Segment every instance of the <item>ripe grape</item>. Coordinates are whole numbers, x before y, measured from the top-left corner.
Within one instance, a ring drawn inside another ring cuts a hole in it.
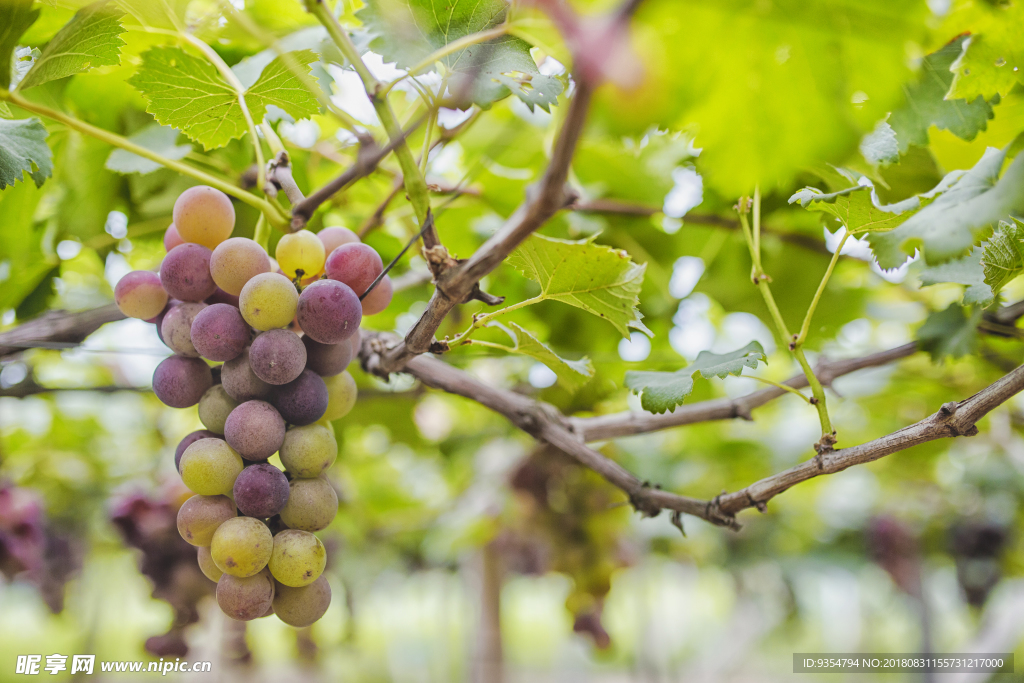
[[[218,605],[227,616],[238,621],[249,621],[266,615],[272,607],[275,594],[275,585],[272,577],[268,571],[245,577],[244,578],[225,573],[218,580],[216,594]]]
[[[330,430],[318,423],[305,426],[294,427],[286,433],[280,451],[281,462],[290,474],[299,478],[312,478],[317,477],[335,462],[338,452],[338,444]]]
[[[369,294],[365,296],[361,302],[363,315],[375,315],[385,310],[390,304],[393,297],[393,287],[389,276],[385,276]]]
[[[230,414],[239,404],[227,394],[222,385],[216,384],[205,392],[198,405],[198,415],[200,420],[207,429],[218,435],[224,434],[226,420]]]
[[[164,309],[168,300],[168,296],[161,283],[160,278],[156,273],[149,271],[132,271],[121,278],[115,286],[114,295],[115,302],[119,310],[129,317],[147,320],[158,316]]]
[[[262,333],[253,340],[249,350],[249,361],[253,371],[261,380],[273,385],[283,385],[296,379],[306,366],[306,349],[298,335],[288,329],[273,329]]]
[[[321,575],[317,580],[307,586],[295,588],[277,584],[276,593],[273,603],[275,613],[281,621],[293,627],[300,628],[309,626],[318,620],[326,613],[331,601],[331,588],[325,576]]]
[[[284,275],[290,279],[312,276],[318,274],[324,268],[326,253],[324,245],[315,234],[307,230],[301,230],[294,233],[284,235],[278,242],[275,252],[276,260]]]
[[[186,448],[180,461],[180,472],[182,480],[189,489],[195,493],[210,496],[231,494],[234,482],[243,469],[242,458],[226,442],[218,438],[208,438],[198,440]]]
[[[269,399],[273,390],[272,386],[259,379],[252,370],[249,360],[249,350],[245,349],[240,355],[222,365],[221,376],[221,381],[228,394],[237,401],[244,402],[256,399]]]
[[[191,337],[191,328],[196,317],[208,306],[204,303],[180,303],[170,309],[164,317],[161,326],[161,336],[165,344],[179,356],[196,357],[200,355],[193,343]]]
[[[235,221],[235,212],[230,199],[224,192],[208,186],[195,186],[184,191],[175,201],[172,212],[174,224],[177,231],[183,240],[199,244],[212,249],[228,238],[233,230]]]
[[[213,561],[211,552],[209,546],[200,546],[197,550],[197,558],[200,569],[204,575],[212,581],[218,582],[223,573],[216,565]]]
[[[240,296],[240,310],[247,323],[258,330],[265,331],[270,329],[287,327],[295,316],[298,297],[295,287],[289,279],[279,273],[262,273],[251,278],[242,289]]]
[[[229,305],[237,309],[239,305],[239,300],[238,296],[227,293],[219,287],[217,287],[212,295],[211,295],[204,300],[204,303],[211,304],[215,304],[220,303]]]
[[[171,250],[164,259],[160,268],[161,283],[169,296],[187,302],[201,302],[215,292],[216,287],[209,270],[211,251],[205,247],[197,244],[184,243]]]
[[[348,339],[358,329],[362,316],[362,309],[358,297],[350,287],[334,280],[319,280],[306,287],[298,298],[297,319],[305,335],[325,344],[336,344]]]
[[[226,292],[236,296],[240,294],[245,284],[254,276],[272,271],[269,257],[262,247],[253,240],[242,237],[234,237],[220,243],[212,253],[210,264],[211,275],[218,286]]]
[[[261,518],[268,518],[279,513],[287,502],[289,494],[289,483],[283,472],[270,463],[260,463],[247,466],[236,479],[233,489],[234,498],[239,510],[246,516]]]
[[[276,409],[269,403],[259,400],[251,400],[243,403],[233,410],[227,419],[225,426],[225,440],[244,458],[251,461],[264,461],[280,449],[286,434],[285,422]]]
[[[192,432],[183,438],[176,447],[175,456],[175,469],[179,470],[181,457],[187,447],[196,441],[203,438],[218,438],[218,435],[208,430],[198,430]]]
[[[216,530],[222,523],[237,516],[236,505],[228,497],[221,495],[211,496],[195,495],[188,499],[179,509],[177,516],[177,528],[182,538],[192,545],[197,546],[209,546]]]
[[[181,237],[176,228],[173,221],[166,230],[163,239],[163,243],[166,252],[170,252],[175,247],[185,242]]]
[[[383,263],[380,257],[374,249],[368,245],[361,243],[349,243],[336,248],[327,258],[325,269],[328,278],[345,283],[354,290],[357,295],[362,295],[370,285],[383,270]]]
[[[350,373],[346,371],[324,379],[328,394],[328,404],[323,416],[326,420],[331,421],[341,418],[348,414],[355,405],[358,391],[355,382]]]
[[[211,545],[212,558],[219,569],[227,574],[238,577],[252,576],[260,572],[267,564],[273,549],[273,537],[268,527],[261,520],[251,517],[236,517],[222,523],[214,534]]]
[[[272,398],[272,402],[286,422],[296,425],[305,425],[315,422],[322,418],[328,406],[329,396],[324,380],[310,370],[304,370],[297,378],[288,384],[279,387]]]
[[[250,339],[250,330],[237,308],[224,303],[218,303],[209,306],[202,310],[195,316],[190,328],[190,337],[195,350],[203,357],[213,361],[228,361],[236,357],[244,350]]]
[[[352,346],[348,340],[338,344],[321,344],[307,335],[303,335],[302,340],[306,350],[306,367],[322,377],[335,375],[343,371],[348,365],[352,358]]]
[[[318,579],[325,569],[327,560],[325,546],[314,534],[305,531],[290,529],[278,533],[274,538],[274,548],[267,567],[278,582],[288,587],[300,587],[309,585]]]
[[[316,234],[325,247],[325,254],[330,254],[335,249],[343,244],[361,242],[357,234],[348,228],[337,226],[330,226],[323,229]]]
[[[208,365],[202,359],[171,356],[162,361],[157,367],[153,376],[153,390],[159,400],[169,407],[178,408],[186,408],[197,404],[204,393],[213,384],[212,373]]]
[[[290,528],[311,532],[319,531],[325,528],[333,521],[338,509],[338,500],[336,492],[328,480],[322,474],[320,477],[307,479],[293,479],[290,483],[290,492],[288,501],[280,513],[281,521]]]

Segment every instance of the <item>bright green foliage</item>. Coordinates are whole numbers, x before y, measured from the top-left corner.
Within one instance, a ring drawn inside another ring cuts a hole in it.
[[[765,362],[767,358],[761,345],[755,341],[735,351],[724,354],[716,354],[706,351],[701,352],[692,364],[678,371],[670,372],[632,371],[626,372],[625,385],[635,393],[641,394],[641,403],[644,409],[657,414],[672,410],[683,403],[684,399],[692,392],[694,384],[693,376],[699,373],[701,377],[708,379],[715,377],[723,378],[729,375],[739,376],[746,367],[756,369],[759,362]]]
[[[955,74],[949,93],[950,97],[972,100],[978,97],[991,98],[997,95],[1006,96],[1016,84],[1024,83],[1024,47],[1020,38],[1024,33],[1024,5],[1019,2],[975,2],[960,13],[974,15],[961,24],[961,17],[954,15],[951,22],[965,30],[970,30],[972,35],[963,41],[963,51],[949,69]]]
[[[410,68],[440,48],[465,36],[495,27],[505,21],[508,5],[504,0],[373,0],[357,13],[371,36],[370,46],[385,57],[385,61],[395,61],[399,67]],[[557,78],[541,75],[530,52],[530,45],[520,38],[504,35],[459,51],[440,59],[446,71],[473,79],[471,97],[474,102],[485,105],[513,93],[532,108],[537,105],[547,111],[563,90],[563,85]],[[457,90],[461,82],[457,80],[452,91]]]
[[[968,305],[976,304],[985,306],[992,302],[999,288],[988,282],[985,275],[987,268],[983,261],[984,255],[988,250],[983,251],[979,248],[975,248],[972,253],[958,259],[927,268],[920,274],[921,285],[927,286],[943,283],[953,283],[965,285],[963,304]]]
[[[274,105],[286,111],[296,119],[306,118],[319,112],[319,105],[316,99],[302,83],[286,66],[283,57],[277,57],[264,68],[258,80],[246,91],[245,100],[254,120],[258,122],[263,120],[268,105]],[[301,50],[290,53],[291,60],[308,74],[310,64],[318,60],[317,55],[309,50]]]
[[[101,0],[78,11],[72,20],[61,29],[47,45],[19,85],[19,89],[23,90],[100,66],[117,65],[120,60],[120,48],[126,44],[120,37],[125,30],[119,21],[125,13],[106,0]]]
[[[959,358],[974,352],[978,344],[977,326],[982,314],[981,308],[970,309],[970,315],[965,314],[965,309],[956,302],[944,310],[932,313],[916,334],[922,348],[930,353],[933,359],[937,361],[946,357]]]
[[[48,134],[46,129],[38,119],[23,119],[19,120],[0,120],[0,190],[23,179],[23,174],[28,174],[38,188],[53,172],[52,155],[45,141]]]
[[[577,389],[594,375],[594,368],[589,358],[585,357],[574,361],[563,358],[558,355],[549,347],[536,338],[532,333],[515,323],[509,323],[508,326],[494,323],[509,335],[515,345],[509,351],[530,356],[543,363],[555,373],[560,383],[571,391]]]
[[[984,281],[994,292],[998,292],[1024,270],[1024,224],[1018,218],[1008,222],[1000,222],[993,235],[986,245],[981,259],[984,275]]]
[[[1005,156],[1004,152],[991,147],[973,168],[957,178],[943,182],[944,191],[932,202],[891,232],[871,234],[868,238],[881,267],[886,268],[898,267],[916,248],[921,248],[928,264],[936,264],[955,258],[970,248],[981,231],[993,227],[1002,219],[1008,219],[1010,214],[1024,212],[1024,155],[1018,155],[1000,178],[999,173]]]
[[[155,152],[168,159],[177,160],[184,158],[192,149],[190,145],[180,145],[176,144],[180,134],[176,129],[154,123],[142,129],[128,138],[135,144]],[[161,165],[156,162],[144,158],[122,149],[115,149],[110,154],[105,163],[105,167],[110,170],[125,174],[130,173],[148,174],[160,169]]]
[[[952,42],[923,60],[918,82],[906,89],[906,100],[903,106],[893,112],[889,120],[899,142],[900,153],[905,152],[910,145],[926,145],[928,141],[928,128],[933,125],[940,129],[945,129],[966,140],[972,140],[981,131],[985,130],[988,121],[993,115],[991,106],[980,96],[969,101],[945,98],[953,79],[950,67],[960,53],[963,38]]]
[[[903,210],[901,206],[881,207],[870,185],[852,184],[856,182],[856,175],[842,169],[829,169],[818,172],[831,188],[838,186],[842,188],[825,193],[813,187],[807,187],[795,193],[789,200],[790,204],[797,203],[811,211],[818,211],[835,216],[851,234],[891,230],[906,221],[913,212],[909,207]]]
[[[32,8],[33,0],[6,0],[0,4],[0,88],[9,88],[11,83],[11,73],[14,50],[21,36],[38,18],[40,10]]]
[[[606,319],[625,337],[629,337],[629,328],[646,331],[637,308],[639,291],[643,282],[645,266],[633,263],[627,253],[597,244],[591,239],[571,241],[532,235],[507,259],[507,263],[541,286],[540,299],[561,301]]]

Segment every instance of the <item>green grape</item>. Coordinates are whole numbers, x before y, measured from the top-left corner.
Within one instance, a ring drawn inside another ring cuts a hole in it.
[[[224,434],[226,418],[239,404],[228,395],[221,384],[216,384],[205,392],[198,405],[198,415],[200,420],[208,430],[220,435]]]
[[[230,495],[235,480],[243,468],[243,462],[240,455],[223,440],[214,438],[205,438],[192,443],[183,453],[179,466],[181,477],[186,486],[195,493],[208,496],[223,495]]]
[[[291,279],[298,277],[308,277],[318,275],[324,267],[326,256],[324,243],[313,233],[307,230],[302,230],[283,236],[278,242],[275,253],[276,260],[284,275]]]
[[[289,529],[277,534],[274,538],[273,552],[268,564],[271,573],[277,581],[286,586],[299,587],[308,585],[316,580],[325,569],[327,560],[325,546],[314,534],[305,531]]]
[[[255,329],[262,331],[287,327],[294,319],[297,307],[298,295],[294,284],[286,277],[277,273],[262,273],[251,278],[242,289],[239,298],[239,307],[246,322]]]
[[[212,581],[218,582],[221,577],[224,573],[219,569],[213,561],[211,551],[208,546],[199,546],[197,556],[198,564],[203,574]]]
[[[177,528],[183,539],[194,546],[209,546],[216,530],[222,523],[237,516],[237,511],[234,502],[225,496],[218,495],[214,496],[195,495],[185,501],[179,509],[177,516]]]
[[[357,397],[357,388],[354,380],[349,372],[344,371],[336,375],[324,378],[328,393],[328,404],[323,418],[332,421],[345,416],[351,411],[355,404]]]
[[[222,523],[214,534],[211,545],[211,553],[215,564],[222,571],[233,576],[244,577],[253,576],[266,567],[273,550],[273,537],[268,527],[261,520],[250,517],[236,517]]]
[[[275,592],[275,584],[269,572],[264,570],[248,577],[237,577],[227,573],[223,574],[218,581],[216,593],[218,605],[227,616],[239,621],[249,621],[266,615],[272,609]]]
[[[298,478],[312,478],[317,477],[335,462],[338,450],[337,442],[331,431],[319,423],[305,426],[294,427],[286,432],[280,451],[281,462],[289,473]]]
[[[322,475],[318,478],[306,479],[295,479],[290,482],[290,492],[288,501],[280,513],[281,520],[288,528],[311,532],[319,531],[325,528],[333,521],[338,509],[338,499],[336,493],[328,480]]]
[[[275,613],[281,621],[293,627],[300,628],[309,626],[318,620],[326,613],[331,601],[331,589],[325,575],[321,575],[318,579],[308,586],[300,587],[289,587],[281,584],[277,584],[273,605]]]
[[[234,237],[223,242],[214,249],[210,262],[211,275],[218,287],[232,295],[238,296],[246,283],[253,277],[259,274],[272,272],[269,257],[262,247],[253,240],[242,237]]]

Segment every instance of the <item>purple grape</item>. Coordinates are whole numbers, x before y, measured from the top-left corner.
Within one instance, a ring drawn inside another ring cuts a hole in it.
[[[213,361],[228,361],[238,356],[245,348],[250,338],[250,329],[242,317],[238,309],[225,303],[217,303],[209,306],[196,315],[190,330],[192,343],[199,354],[203,357]]]
[[[193,343],[191,337],[191,330],[194,319],[207,307],[204,303],[186,303],[178,304],[169,310],[161,322],[161,337],[165,344],[178,355],[190,357],[196,357],[200,355]]]
[[[272,329],[258,335],[253,341],[249,350],[249,363],[256,376],[271,385],[283,385],[296,379],[306,366],[306,349],[301,340],[294,332],[284,329]]]
[[[312,371],[307,369],[302,372],[297,379],[278,388],[273,399],[273,403],[287,423],[298,425],[304,425],[313,423],[320,419],[326,411],[328,403],[328,391],[323,379]]]
[[[344,283],[354,290],[357,295],[362,295],[383,270],[383,263],[378,253],[371,246],[361,243],[348,243],[338,247],[328,255],[325,265],[325,272],[329,279]]]
[[[238,309],[239,306],[239,297],[231,294],[218,287],[217,287],[214,293],[205,299],[205,303],[210,304],[214,304],[221,303],[230,305]]]
[[[244,515],[264,519],[277,514],[287,503],[290,490],[289,483],[283,472],[269,463],[258,463],[247,467],[237,476],[233,489],[233,497],[238,508]]]
[[[334,280],[327,279],[314,282],[303,290],[298,300],[297,313],[297,320],[304,333],[315,340],[325,344],[335,344],[349,339],[358,328],[362,318],[362,308],[357,294],[346,284]]]
[[[335,375],[345,370],[352,358],[352,345],[347,341],[337,344],[321,344],[307,335],[303,335],[302,341],[306,349],[306,367],[322,377]]]
[[[216,286],[210,273],[209,265],[212,252],[199,244],[184,243],[171,250],[164,259],[160,268],[160,278],[164,288],[170,296],[188,302],[201,302],[216,292]]]
[[[227,394],[240,403],[256,399],[269,399],[274,387],[260,380],[252,370],[249,360],[249,349],[245,350],[235,358],[223,364],[221,371],[221,381]]]
[[[363,315],[368,316],[377,314],[385,310],[390,304],[393,297],[393,286],[389,276],[385,276],[372,291],[363,298],[361,302]]]
[[[210,430],[199,430],[191,433],[183,438],[176,448],[175,455],[175,469],[179,470],[180,461],[183,454],[187,447],[199,439],[208,438],[221,438]]]
[[[177,356],[170,356],[158,365],[153,376],[153,391],[165,405],[176,408],[186,408],[197,404],[202,396],[213,385],[212,374],[209,366],[202,359]]]
[[[281,448],[285,437],[286,427],[284,420],[275,408],[265,401],[253,400],[241,404],[230,413],[226,421],[224,439],[244,458],[251,461],[261,461],[267,459]]]

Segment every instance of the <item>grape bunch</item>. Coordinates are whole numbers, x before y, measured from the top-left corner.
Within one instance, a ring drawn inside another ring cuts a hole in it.
[[[115,302],[125,315],[155,323],[161,340],[174,352],[155,369],[152,388],[162,403],[179,409],[196,405],[204,429],[187,435],[176,448],[175,463],[185,485],[195,494],[181,506],[177,519],[178,533],[198,550],[198,565],[206,576],[217,583],[216,596],[222,611],[239,621],[275,614],[292,627],[308,626],[323,616],[331,601],[331,590],[323,574],[326,564],[325,546],[314,534],[331,524],[339,506],[336,492],[324,474],[337,458],[338,447],[331,422],[346,415],[354,405],[357,387],[346,368],[358,349],[361,318],[384,311],[392,297],[392,285],[386,275],[360,300],[384,271],[381,257],[346,227],[328,227],[315,234],[305,229],[280,238],[273,260],[256,241],[231,235],[236,220],[230,198],[215,188],[196,186],[179,195],[173,207],[173,222],[163,238],[167,253],[158,272],[133,271],[116,283]],[[267,460],[277,453],[284,471]]]

